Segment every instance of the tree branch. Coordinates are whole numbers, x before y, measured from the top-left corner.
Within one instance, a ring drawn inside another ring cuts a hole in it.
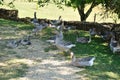
[[[85,14],[86,19],[90,14],[91,13],[93,8],[98,5],[95,1],[96,0],[93,0],[93,1],[90,7],[86,13]]]

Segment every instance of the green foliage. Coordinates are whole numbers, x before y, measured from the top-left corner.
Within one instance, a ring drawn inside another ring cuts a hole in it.
[[[51,0],[38,0],[38,5],[41,7],[43,7],[49,4],[47,3]]]
[[[3,0],[0,0],[0,5],[3,5]]]
[[[110,11],[117,13],[119,18],[120,18],[120,0],[111,0],[109,1],[105,0],[106,2],[107,10]]]
[[[55,3],[53,4],[57,5],[58,8],[63,9],[63,6],[67,6],[75,8],[73,9],[79,8],[78,11],[81,18],[82,18],[81,21],[86,21],[87,17],[89,16],[92,11],[92,9],[96,6],[100,4],[102,4],[103,8],[104,6],[107,11],[111,11],[112,9],[112,11],[117,13],[119,16],[120,18],[120,9],[118,8],[120,8],[119,4],[120,6],[120,1],[118,0],[110,0],[112,1],[104,0],[51,0],[45,1],[47,0],[43,1],[45,0],[39,0],[38,2],[41,8],[42,7],[46,5],[48,5],[48,3]],[[85,13],[84,9],[86,4],[91,4],[91,6],[86,13]],[[109,6],[110,9],[108,9]]]
[[[0,0],[0,5],[5,5],[10,7],[11,8],[15,8],[14,4],[13,4],[15,0],[12,0],[11,2],[11,0],[7,2],[4,1],[6,0]]]

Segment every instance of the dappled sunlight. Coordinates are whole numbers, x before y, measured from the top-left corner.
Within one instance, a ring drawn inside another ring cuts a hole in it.
[[[106,42],[99,37],[92,37],[92,39],[91,43],[87,44],[88,43],[84,44],[78,43],[76,41],[76,37],[77,37],[74,30],[71,30],[65,33],[64,34],[65,38],[64,39],[68,41],[70,41],[76,44],[76,47],[75,47],[70,50],[74,52],[76,57],[80,57],[81,58],[89,56],[95,56],[95,60],[93,66],[89,67],[85,67],[81,68],[75,67],[71,65],[71,60],[69,59],[66,60],[66,57],[60,54],[57,53],[62,52],[56,49],[52,50],[51,48],[56,48],[49,45],[51,44],[46,43],[45,40],[47,39],[43,39],[39,38],[42,36],[44,37],[48,37],[52,35],[50,34],[54,34],[54,30],[49,29],[45,29],[41,32],[42,34],[43,35],[38,34],[39,39],[38,37],[37,39],[36,37],[31,39],[31,45],[21,45],[15,48],[11,49],[6,47],[6,41],[13,39],[19,39],[25,35],[27,35],[31,32],[31,25],[28,25],[28,27],[27,26],[23,24],[17,23],[12,22],[11,25],[18,25],[16,26],[20,28],[16,30],[16,34],[12,35],[8,33],[10,32],[10,33],[14,33],[14,28],[12,32],[12,29],[8,30],[7,30],[0,35],[0,38],[2,38],[2,40],[0,40],[0,51],[1,49],[0,56],[0,60],[1,58],[0,65],[0,77],[1,75],[0,80],[39,80],[37,79],[44,80],[85,80],[102,79],[100,80],[106,79],[104,80],[111,79],[119,79],[120,74],[119,69],[120,71],[120,65],[119,67],[120,60],[119,62],[120,57],[116,54],[113,54],[110,50],[107,42]],[[80,35],[81,36],[89,36],[88,31],[84,31],[80,30],[78,31]],[[4,22],[3,19],[0,23],[4,23],[6,24],[10,23],[10,21],[6,21]],[[45,48],[49,48],[49,50],[45,52]],[[29,30],[27,30],[25,29],[30,28]],[[43,36],[46,35],[48,36]]]
[[[0,67],[3,66],[7,66],[9,65],[5,63],[1,63],[0,61]]]
[[[80,75],[75,75],[75,73],[84,70],[79,68],[74,67],[70,66],[68,61],[62,61],[54,60],[56,61],[49,59],[51,60],[44,60],[40,63],[29,68],[27,75],[23,78],[20,79],[20,80],[24,79],[23,80],[27,78],[28,78],[28,80],[40,78],[41,80],[44,79],[48,80],[46,79],[51,80],[55,79],[68,80],[72,80],[76,78],[78,78],[78,79],[75,80],[79,80],[79,76]]]
[[[108,43],[103,43],[100,45],[107,46],[108,46]]]
[[[36,63],[32,60],[26,59],[12,59],[7,62],[7,63],[11,64],[12,63],[21,63],[26,64],[30,66],[31,66]]]
[[[113,72],[104,72],[106,73],[102,73],[110,77],[111,78],[115,79],[119,79],[119,75]]]

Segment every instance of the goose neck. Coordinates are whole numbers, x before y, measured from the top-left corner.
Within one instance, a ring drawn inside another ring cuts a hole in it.
[[[72,62],[75,62],[76,60],[76,58],[73,54],[72,58]]]

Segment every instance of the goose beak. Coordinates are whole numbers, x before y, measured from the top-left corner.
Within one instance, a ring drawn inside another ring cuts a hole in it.
[[[72,59],[74,55],[74,53],[72,52],[70,52],[70,58]]]

